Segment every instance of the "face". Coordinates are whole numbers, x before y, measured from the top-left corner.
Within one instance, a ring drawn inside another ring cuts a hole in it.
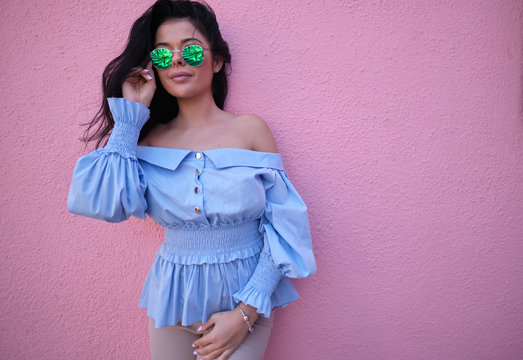
[[[167,92],[179,99],[188,98],[207,93],[211,94],[211,87],[213,75],[221,69],[223,62],[218,59],[214,59],[209,48],[209,44],[205,37],[187,20],[181,19],[176,19],[165,22],[158,28],[155,39],[155,48],[165,48],[170,50],[182,50],[186,45],[199,45],[204,49],[204,61],[197,67],[192,67],[186,64],[180,51],[173,52],[172,66],[165,70],[160,70],[156,69],[159,79]]]

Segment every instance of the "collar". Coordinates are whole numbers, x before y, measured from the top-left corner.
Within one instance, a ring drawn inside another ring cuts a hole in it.
[[[137,158],[158,166],[169,169],[175,170],[184,159],[190,155],[194,156],[198,152],[202,153],[212,161],[216,168],[225,168],[229,167],[242,166],[258,168],[272,168],[278,170],[284,170],[281,155],[277,153],[263,152],[237,148],[222,148],[203,151],[169,148],[145,146],[137,146]]]

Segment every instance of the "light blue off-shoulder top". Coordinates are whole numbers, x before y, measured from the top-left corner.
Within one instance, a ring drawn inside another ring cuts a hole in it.
[[[145,281],[138,306],[146,308],[148,316],[153,317],[158,328],[178,324],[187,325],[200,321],[205,322],[214,312],[233,310],[240,301],[256,307],[261,316],[269,317],[273,308],[285,306],[299,298],[289,278],[303,278],[315,273],[316,266],[313,254],[307,208],[285,173],[280,154],[233,148],[197,150],[137,146],[140,130],[149,117],[149,109],[142,104],[122,98],[108,98],[115,125],[106,146],[80,157],[77,161],[68,195],[67,206],[72,213],[112,222],[121,222],[132,216],[144,219],[147,215],[165,228],[165,237]]]

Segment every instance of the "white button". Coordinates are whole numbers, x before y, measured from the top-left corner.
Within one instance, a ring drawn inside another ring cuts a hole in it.
[[[196,159],[200,159],[202,156],[203,155],[199,152],[198,151],[195,155]]]

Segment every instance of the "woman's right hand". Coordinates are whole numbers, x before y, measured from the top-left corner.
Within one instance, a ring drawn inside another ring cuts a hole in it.
[[[155,77],[152,68],[152,62],[150,61],[145,69],[138,67],[134,67],[123,84],[122,89],[123,98],[144,104],[145,106],[149,107],[156,89]]]

